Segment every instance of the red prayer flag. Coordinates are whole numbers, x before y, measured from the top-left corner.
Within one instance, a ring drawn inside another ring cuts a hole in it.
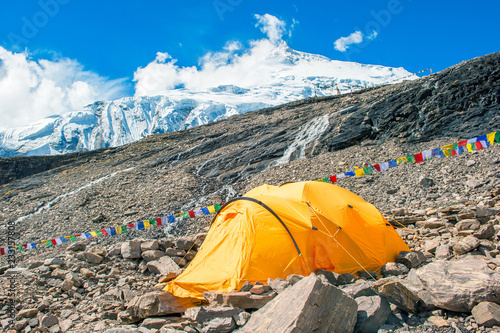
[[[104,229],[100,230],[101,232],[104,236],[108,236],[109,234],[105,231],[107,230]]]
[[[484,148],[481,143],[480,141],[476,141],[475,144],[477,150],[480,150]]]
[[[5,251],[4,247],[1,247],[0,250],[0,255],[5,255]]]
[[[156,218],[155,219],[155,220],[157,224],[157,226],[162,226],[162,222],[160,217]]]
[[[458,147],[463,147],[461,146],[465,147],[467,144],[467,140],[462,141],[458,142]]]
[[[27,248],[27,244],[22,244],[22,245],[26,250]]]
[[[458,155],[456,150],[452,150],[451,153],[452,156],[454,156]]]
[[[51,241],[53,245],[57,245],[57,243],[55,239],[51,239],[50,241]]]
[[[330,177],[329,177],[332,183],[335,183],[337,180],[337,176],[335,175]]]
[[[381,172],[381,169],[379,164],[377,163],[378,164],[374,164],[373,167],[379,172]]]
[[[425,162],[424,161],[424,160],[422,152],[421,152],[419,153],[418,153],[414,155],[415,161],[417,163]]]
[[[134,227],[134,223],[130,223],[126,225],[131,229],[134,229],[135,225]]]
[[[191,210],[189,211],[188,212],[188,213],[190,217],[191,218],[195,218],[196,217],[194,212],[195,211]]]

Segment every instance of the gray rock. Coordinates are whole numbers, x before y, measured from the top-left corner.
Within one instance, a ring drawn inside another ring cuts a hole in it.
[[[409,275],[408,279],[420,283],[422,291],[417,292],[419,296],[426,292],[426,296],[421,298],[428,304],[439,308],[457,312],[470,312],[475,305],[481,302],[486,301],[500,303],[500,272],[492,270],[483,260],[471,257],[467,257],[460,260],[454,261],[446,261],[438,260],[413,271],[414,273],[412,277]]]
[[[357,278],[353,275],[348,273],[344,273],[337,276],[337,285],[343,285],[353,283],[355,282]]]
[[[316,272],[317,275],[323,275],[328,281],[330,283],[333,285],[337,285],[337,279],[339,275],[338,273],[333,272],[322,269],[318,269]]]
[[[44,265],[47,266],[56,265],[60,266],[64,264],[64,261],[60,258],[49,258],[44,260]]]
[[[251,314],[245,311],[244,311],[240,313],[239,313],[237,317],[233,317],[235,320],[237,326],[244,326],[248,321],[251,316]]]
[[[168,292],[150,292],[140,296],[134,297],[128,304],[126,310],[130,317],[129,323],[138,321],[141,319],[154,316],[162,316],[170,314],[175,314],[184,312],[186,309],[173,295]]]
[[[441,243],[441,237],[435,237],[435,238],[425,241],[423,248],[424,251],[429,253],[433,253]]]
[[[499,211],[499,210],[483,206],[477,206],[476,211],[476,217],[481,218],[486,217],[490,217],[496,215]]]
[[[447,244],[443,245],[441,245],[436,248],[435,255],[437,259],[445,259],[449,257],[450,253],[450,246]]]
[[[121,254],[124,259],[137,259],[141,258],[141,241],[133,240],[134,241],[129,241],[122,243],[121,248]]]
[[[61,332],[67,332],[73,325],[73,321],[69,319],[65,319],[59,323],[59,326],[61,330]]]
[[[445,227],[447,222],[449,222],[445,219],[442,219],[432,218],[425,221],[417,221],[415,224],[416,227],[421,228],[432,229],[436,229],[440,228]]]
[[[219,293],[212,291],[208,292],[204,292],[203,295],[212,307],[236,307],[242,309],[257,309],[261,308],[277,296],[277,292],[272,292],[260,295],[253,294],[249,292],[241,292]]]
[[[410,290],[400,282],[394,278],[387,278],[378,281],[374,284],[372,288],[378,295],[386,297],[391,303],[393,303],[402,309],[408,312],[415,312],[417,308],[417,304],[420,298],[414,292]]]
[[[376,295],[376,294],[372,288],[372,287],[375,282],[372,280],[365,281],[363,280],[359,280],[354,283],[340,286],[341,290],[345,292],[348,295],[353,298],[355,298],[363,296],[372,296]]]
[[[172,276],[176,276],[180,274],[181,270],[179,266],[168,256],[163,256],[157,260],[148,262],[147,267],[152,273],[159,274],[171,277]]]
[[[164,326],[167,322],[168,321],[164,318],[147,318],[141,323],[141,327],[144,327],[150,329],[159,329]]]
[[[134,328],[118,328],[120,327],[116,328],[107,329],[104,333],[144,333],[139,330]]]
[[[159,242],[156,240],[148,240],[150,241],[145,241],[141,243],[141,251],[143,252],[153,250],[159,250]]]
[[[34,317],[38,314],[38,310],[35,308],[30,308],[26,309],[23,309],[18,312],[16,316],[16,319],[19,320],[25,318],[30,318]]]
[[[202,328],[200,332],[203,333],[227,333],[231,332],[236,328],[236,324],[234,319],[232,317],[228,318],[215,318],[205,324],[203,328]]]
[[[187,309],[184,316],[191,319],[196,322],[201,323],[205,323],[210,321],[216,318],[238,318],[240,313],[244,312],[242,309],[233,307],[210,307],[203,306],[197,307]]]
[[[187,254],[185,250],[176,249],[172,248],[168,248],[165,250],[165,254],[172,257],[173,256],[182,257]]]
[[[86,250],[87,245],[84,243],[73,243],[65,250],[75,252],[82,252]]]
[[[248,292],[252,289],[254,285],[250,282],[249,281],[245,281],[243,285],[240,289],[239,291],[242,292]]]
[[[481,302],[472,309],[472,314],[478,325],[489,327],[500,326],[500,305],[490,302]]]
[[[64,280],[61,286],[61,290],[64,292],[66,292],[72,289],[73,287],[73,282],[70,280]]]
[[[425,255],[421,252],[417,251],[409,252],[405,251],[401,251],[398,255],[396,259],[398,263],[405,265],[408,269],[415,268],[419,266],[423,263],[427,261],[427,259]]]
[[[453,246],[453,250],[459,255],[461,255],[469,252],[474,250],[475,249],[480,245],[480,240],[473,236],[468,236],[463,239]]]
[[[419,183],[422,187],[427,188],[431,187],[435,184],[434,183],[433,179],[429,178],[421,178],[419,182]]]
[[[296,284],[298,282],[304,278],[302,275],[292,274],[291,274],[287,276],[286,281],[292,285]]]
[[[31,262],[29,266],[28,267],[29,270],[31,270],[41,266],[44,265],[44,261],[38,260]],[[8,266],[7,267],[8,269]]]
[[[465,184],[466,186],[472,189],[475,189],[480,187],[484,185],[484,181],[482,180],[474,179],[470,179],[465,182]]]
[[[268,281],[267,282],[270,287],[279,294],[280,293],[290,286],[290,285],[286,280],[279,278],[275,278],[277,279],[268,279]]]
[[[68,280],[72,282],[74,286],[78,288],[83,286],[83,282],[77,274],[73,272],[69,272],[64,276],[65,280]]]
[[[494,225],[487,223],[489,224],[482,225],[479,229],[473,236],[479,239],[488,239],[492,238],[495,234],[495,230],[493,226]]]
[[[383,298],[379,296],[363,296],[355,299],[358,305],[357,320],[355,328],[355,332],[366,333],[374,332],[378,331],[379,327],[386,322],[391,312],[390,304]]]
[[[163,251],[157,250],[147,250],[143,252],[142,251],[141,257],[147,262],[154,261],[152,260],[157,260],[162,257],[166,255],[165,254]]]
[[[469,230],[477,230],[480,228],[481,224],[479,220],[475,219],[465,219],[463,220],[462,220],[455,225],[455,227],[458,231]]]
[[[369,271],[361,270],[357,272],[358,276],[361,279],[370,280],[376,280],[377,278],[377,273],[372,271]]]
[[[194,239],[188,238],[183,237],[176,240],[175,245],[176,248],[179,249],[187,251],[191,249],[194,245]]]
[[[48,328],[58,324],[59,322],[58,318],[51,314],[45,314],[42,318],[40,322],[40,326],[42,326]]]
[[[384,277],[391,276],[396,276],[406,274],[410,271],[409,270],[404,264],[392,262],[388,262],[388,263],[381,267],[381,273]]]
[[[90,252],[84,252],[84,260],[91,264],[96,265],[100,264],[104,259],[105,258],[97,254]]]
[[[275,333],[288,332],[352,332],[356,321],[357,309],[357,303],[336,287],[330,284],[324,276],[318,276],[311,274],[283,292],[261,309],[254,313],[245,325],[240,329],[239,333],[256,332],[271,332]]]

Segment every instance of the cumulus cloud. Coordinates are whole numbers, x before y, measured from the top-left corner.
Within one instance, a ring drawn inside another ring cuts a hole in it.
[[[11,52],[0,46],[0,120],[1,118],[0,129],[23,126],[51,115],[60,114],[82,107],[97,100],[110,99],[123,96],[125,89],[124,80],[109,80],[89,71],[85,71],[82,65],[76,61],[66,58],[51,60],[41,59],[37,61],[31,59],[27,52],[17,53]]]
[[[257,22],[256,26],[268,37],[258,40],[250,41],[247,47],[237,41],[228,41],[221,51],[208,53],[199,59],[198,66],[186,67],[177,66],[177,60],[162,53],[157,53],[156,59],[144,67],[138,68],[134,74],[136,96],[164,94],[173,89],[180,88],[186,88],[196,90],[231,84],[249,88],[264,84],[275,76],[277,65],[287,61],[283,51],[287,47],[283,39],[284,35],[290,36],[290,32],[286,28],[286,23],[276,17],[269,14],[255,15]]]
[[[334,48],[337,50],[341,52],[345,52],[349,47],[349,45],[362,43],[363,41],[363,34],[359,31],[355,31],[348,36],[346,37],[342,37],[338,39],[334,42]]]

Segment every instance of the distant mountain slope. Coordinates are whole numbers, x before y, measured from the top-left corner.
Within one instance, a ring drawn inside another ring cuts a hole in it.
[[[241,86],[231,85],[220,85],[212,88],[195,90],[179,89],[166,91],[157,96],[129,97],[111,101],[99,101],[85,107],[81,110],[69,112],[63,115],[50,117],[31,125],[0,132],[0,157],[23,155],[47,155],[92,150],[101,148],[114,147],[133,142],[152,134],[176,131],[224,119],[236,114],[240,114],[314,96],[325,96],[337,94],[337,89],[344,90],[361,88],[397,79],[411,74],[404,69],[331,60],[325,57],[292,50],[284,42],[263,56],[262,62],[266,64],[266,73],[253,73],[262,76],[262,81],[259,85],[249,84],[242,78]]]

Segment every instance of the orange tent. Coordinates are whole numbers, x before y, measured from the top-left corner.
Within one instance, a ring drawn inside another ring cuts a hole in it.
[[[320,268],[339,273],[356,273],[361,270],[377,271],[387,262],[395,261],[399,251],[409,251],[408,247],[393,228],[374,206],[351,192],[338,186],[321,182],[299,182],[286,184],[279,187],[264,185],[249,191],[244,197],[232,200],[225,204],[212,221],[212,225],[202,246],[196,256],[183,273],[165,285],[164,289],[177,297],[203,300],[203,292],[208,291],[228,292],[241,288],[245,281],[266,283],[268,278],[285,278],[292,273],[306,276]]]

